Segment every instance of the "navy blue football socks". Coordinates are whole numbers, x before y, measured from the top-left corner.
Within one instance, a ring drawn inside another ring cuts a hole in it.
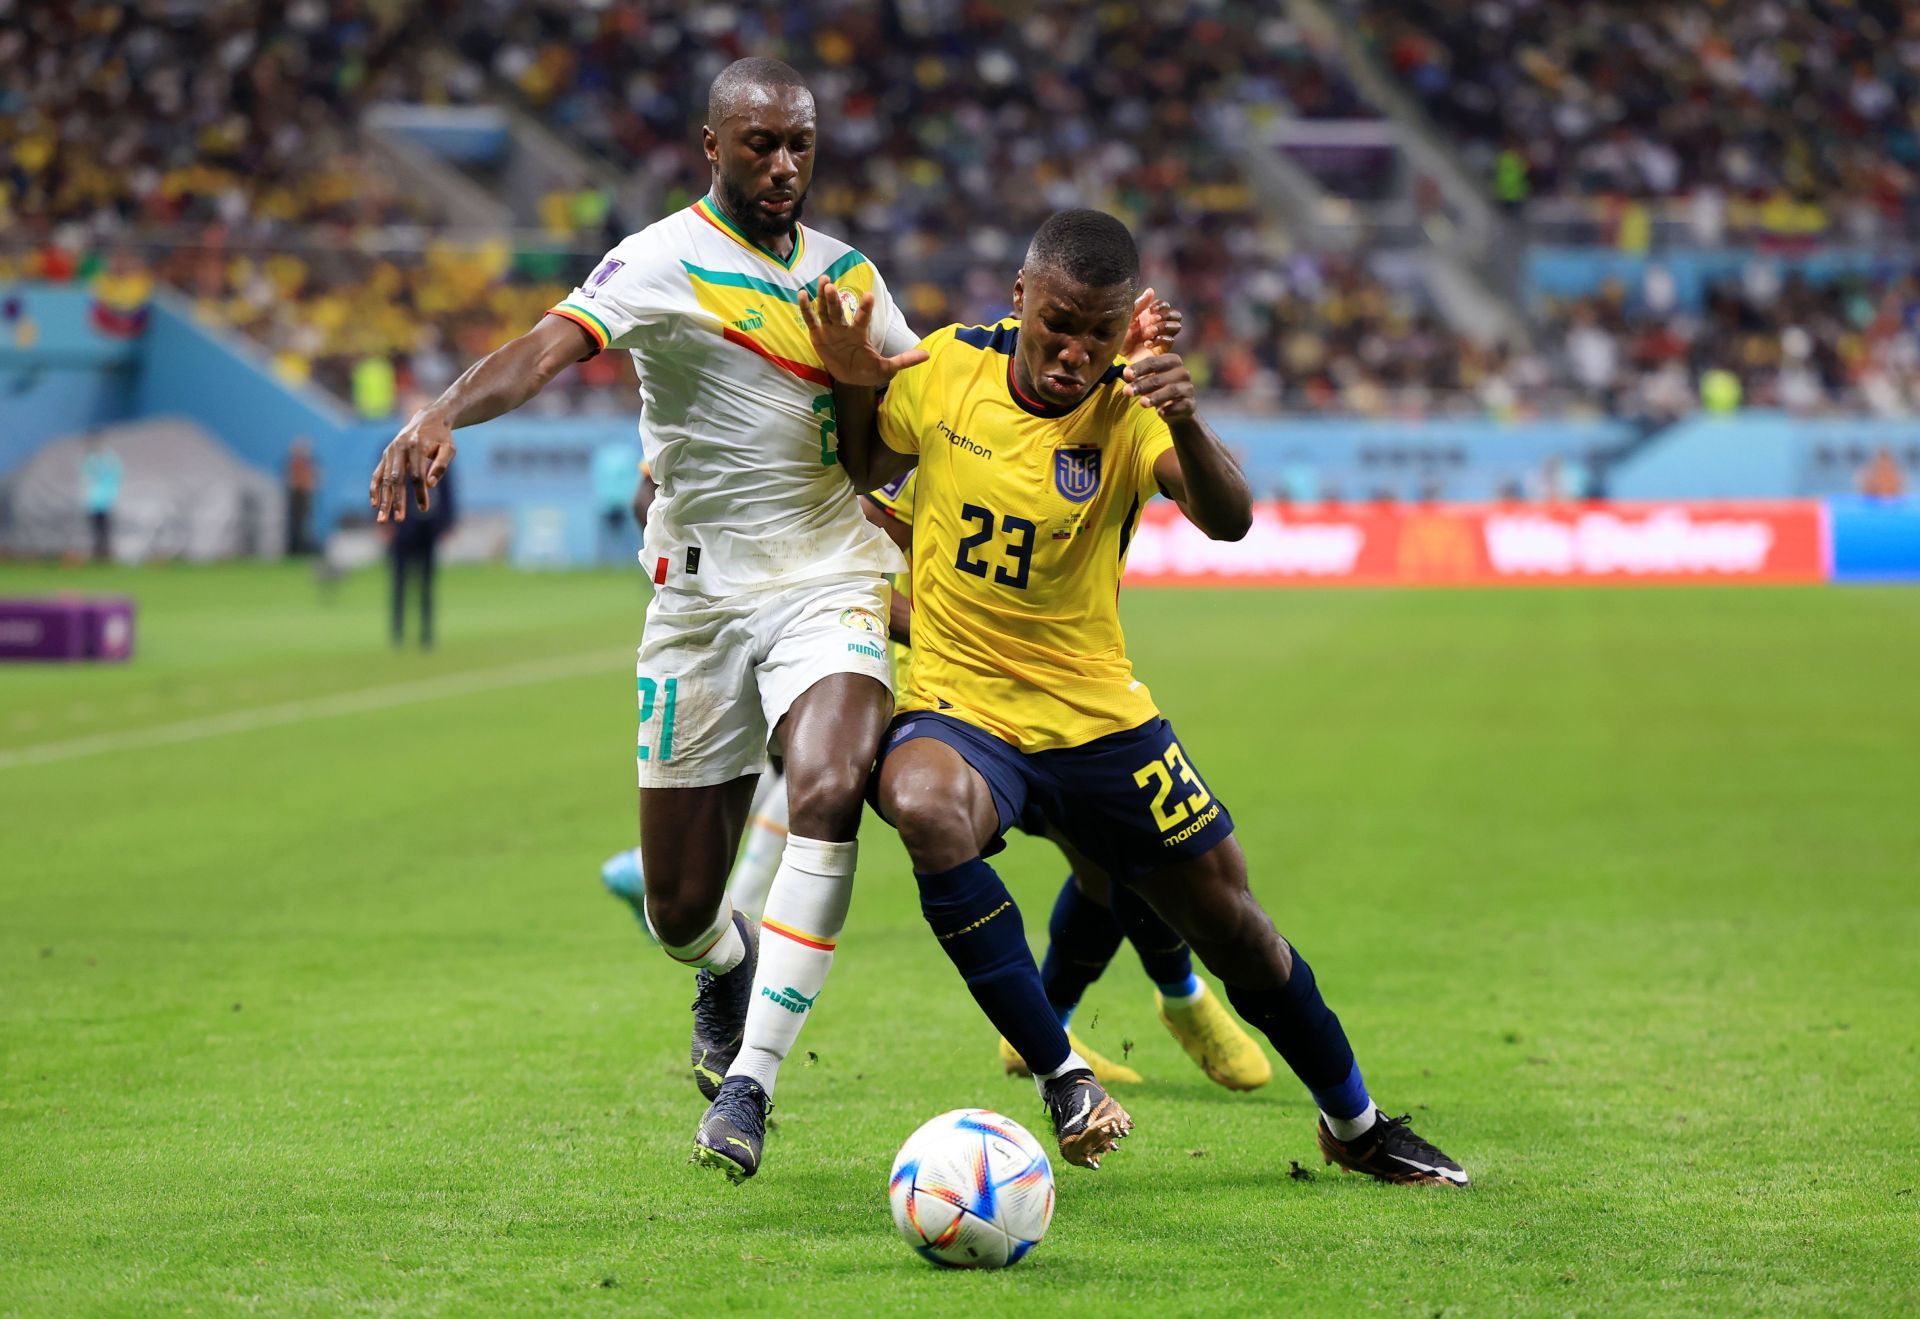
[[[1331,1118],[1348,1119],[1367,1113],[1372,1104],[1353,1053],[1338,1018],[1324,1002],[1311,969],[1297,948],[1293,948],[1291,977],[1280,988],[1255,990],[1226,985],[1228,999],[1243,1019],[1264,1032],[1285,1061],[1311,1092],[1319,1108]]]
[[[1056,1072],[1066,1061],[1070,1050],[1065,1031],[1048,999],[1027,943],[1020,913],[997,873],[979,856],[938,874],[916,872],[923,914],[947,955],[962,975],[976,1002],[1037,1076]]]
[[[1057,896],[1049,922],[1050,942],[1041,967],[1041,979],[1046,996],[1062,1026],[1066,1026],[1087,988],[1100,977],[1117,951],[1125,934],[1114,912],[1098,904],[1083,894],[1070,873]]]
[[[1137,954],[1145,972],[1164,996],[1185,999],[1197,992],[1201,985],[1194,973],[1190,949],[1183,939],[1157,914],[1146,900],[1123,885],[1115,884],[1109,889],[1114,913]]]

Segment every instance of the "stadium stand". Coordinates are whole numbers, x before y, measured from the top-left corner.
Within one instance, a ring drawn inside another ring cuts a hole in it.
[[[1755,261],[1743,276],[1709,283],[1701,307],[1676,306],[1657,279],[1631,291],[1616,282],[1591,295],[1549,303],[1544,322],[1547,340],[1560,346],[1562,374],[1586,404],[1611,415],[1669,420],[1699,407],[1708,377],[1738,382],[1728,401],[1800,414],[1862,413],[1897,417],[1920,411],[1920,273],[1844,273],[1819,281]]]
[[[1706,244],[1732,239],[1878,238],[1920,229],[1920,10],[1895,0],[1641,4],[1608,0],[1492,0],[1460,5],[1435,0],[1344,0],[1344,7],[1386,65],[1420,96],[1430,115],[1457,140],[1499,195],[1542,222],[1557,217],[1604,239],[1619,227],[1621,198],[1644,199],[1682,236]]]
[[[76,226],[89,242],[110,239],[138,226],[266,234],[317,226],[363,227],[425,220],[404,190],[361,153],[344,121],[367,98],[369,74],[400,39],[401,6],[370,4],[221,5],[183,10],[82,1],[60,5],[17,5],[0,33],[0,138],[8,144],[0,216],[46,240],[57,225]]]
[[[1287,322],[1238,292],[1250,276],[1274,292],[1324,285],[1315,258],[1279,259],[1253,193],[1196,121],[1219,98],[1300,117],[1356,117],[1369,113],[1334,68],[1303,48],[1278,20],[1218,14],[1208,5],[1172,5],[1145,19],[1084,5],[1015,24],[978,4],[912,25],[853,6],[827,20],[793,16],[783,5],[741,5],[717,42],[710,11],[660,3],[598,12],[556,3],[388,6],[377,19],[347,7],[299,6],[255,31],[248,5],[161,24],[93,6],[37,19],[0,51],[0,70],[31,75],[6,124],[20,143],[7,197],[27,223],[0,259],[0,276],[71,277],[109,240],[142,252],[161,278],[269,349],[283,375],[350,396],[354,369],[374,354],[389,360],[400,386],[436,387],[450,359],[464,360],[508,337],[566,290],[570,271],[482,249],[459,280],[416,233],[426,219],[335,124],[376,95],[468,102],[500,86],[593,149],[659,180],[666,207],[690,200],[684,185],[704,171],[692,133],[712,69],[745,49],[773,49],[826,71],[817,79],[832,137],[809,215],[914,277],[896,279],[898,295],[918,325],[1001,315],[1023,237],[1051,208],[1092,198],[1140,216],[1151,277],[1192,309],[1190,351],[1202,380],[1257,401],[1367,408],[1395,382],[1372,363],[1402,339],[1423,358],[1434,330],[1416,292],[1383,284],[1350,262],[1335,277],[1352,295],[1323,332],[1373,349],[1364,357],[1333,343],[1315,358],[1327,379],[1282,384],[1278,344],[1323,333],[1310,297],[1292,298]],[[215,70],[182,117],[136,142],[117,132],[136,85],[186,89],[197,67]],[[86,106],[111,170],[77,181],[32,144]],[[590,407],[624,365],[577,373],[564,397]],[[425,32],[444,35],[470,62],[419,58]],[[417,229],[395,253],[389,229],[404,221]],[[1066,57],[1087,76],[1052,73]]]
[[[1275,270],[1253,190],[1205,129],[1210,107],[1228,101],[1260,113],[1316,118],[1372,117],[1349,83],[1283,20],[1245,7],[1179,2],[1134,10],[1082,2],[1030,11],[990,4],[906,7],[741,4],[692,11],[660,1],[601,12],[546,0],[534,3],[440,4],[437,23],[467,62],[463,76],[435,79],[435,87],[471,88],[488,76],[593,149],[660,182],[665,207],[692,200],[684,187],[706,171],[689,127],[702,119],[707,81],[727,59],[754,52],[775,53],[813,70],[827,136],[808,219],[848,239],[895,273],[896,294],[916,325],[984,320],[1005,312],[1009,279],[1027,235],[1053,208],[1092,201],[1125,208],[1149,238],[1149,279],[1186,300],[1209,378],[1219,377],[1220,340],[1252,328],[1253,309],[1227,306],[1229,288],[1252,269]]]
[[[442,385],[458,367],[518,332],[565,291],[598,250],[597,207],[557,193],[543,204],[547,235],[458,236],[360,140],[354,116],[382,100],[461,105],[505,97],[622,173],[648,180],[661,209],[685,203],[704,172],[694,134],[710,75],[736,54],[778,53],[812,70],[828,135],[808,217],[875,255],[915,325],[998,316],[1024,235],[1053,207],[1092,201],[1129,214],[1142,235],[1148,278],[1190,311],[1184,348],[1201,383],[1249,412],[1510,419],[1577,413],[1658,421],[1731,400],[1816,414],[1848,410],[1898,415],[1920,405],[1913,263],[1803,276],[1756,271],[1676,302],[1654,276],[1533,296],[1531,340],[1484,344],[1446,322],[1406,263],[1295,248],[1212,125],[1220,112],[1326,120],[1374,117],[1336,62],[1281,16],[1200,0],[1127,8],[1084,1],[1031,12],[984,1],[924,5],[632,4],[598,9],[548,0],[310,2],[279,8],[243,3],[197,9],[30,5],[0,34],[1,278],[93,281],[104,303],[137,305],[149,279],[181,291],[203,317],[245,333],[287,381],[315,383],[372,416]],[[1646,14],[1629,6],[1493,0],[1471,7],[1346,1],[1346,12],[1498,187],[1503,153],[1520,143],[1533,207],[1576,198],[1581,236],[1620,244],[1623,206],[1657,204],[1683,237],[1879,232],[1912,222],[1920,21],[1885,3],[1739,6],[1716,28],[1697,4]],[[583,365],[535,406],[548,411],[616,411],[629,407],[627,362],[613,354]],[[1847,139],[1865,124],[1890,150],[1870,160]],[[1686,89],[1648,100],[1649,85]]]

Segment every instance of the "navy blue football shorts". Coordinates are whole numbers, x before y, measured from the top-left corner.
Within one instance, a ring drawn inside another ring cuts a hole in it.
[[[1234,832],[1231,816],[1201,778],[1164,716],[1076,747],[1025,753],[993,734],[945,714],[915,710],[895,716],[883,740],[878,764],[913,739],[932,738],[952,747],[987,782],[999,815],[997,835],[982,852],[989,856],[1004,848],[1004,834],[1015,827],[1039,836],[1055,831],[1115,879],[1126,882],[1171,864],[1203,855]]]

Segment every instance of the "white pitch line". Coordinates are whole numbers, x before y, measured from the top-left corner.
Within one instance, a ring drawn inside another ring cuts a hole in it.
[[[0,771],[75,759],[103,753],[128,751],[253,731],[300,722],[363,713],[434,700],[601,673],[621,673],[621,654],[616,650],[604,649],[349,691],[156,726],[0,750]]]

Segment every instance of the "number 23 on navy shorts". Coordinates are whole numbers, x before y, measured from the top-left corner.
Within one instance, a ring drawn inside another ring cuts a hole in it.
[[[914,710],[897,715],[882,742],[881,761],[915,738],[933,738],[953,748],[988,783],[999,814],[999,832],[987,852],[999,851],[1003,834],[1016,826],[1038,834],[1050,826],[1115,879],[1125,881],[1206,853],[1233,833],[1233,822],[1223,803],[1209,789],[1163,716],[1076,747],[1025,753],[998,737],[951,715]]]
[[[639,787],[707,787],[760,771],[769,750],[772,733],[794,702],[819,680],[842,672],[867,675],[891,690],[891,664],[887,650],[888,585],[880,576],[863,574],[828,579],[767,592],[718,599],[660,586],[650,603],[636,667],[639,725],[636,755]]]

